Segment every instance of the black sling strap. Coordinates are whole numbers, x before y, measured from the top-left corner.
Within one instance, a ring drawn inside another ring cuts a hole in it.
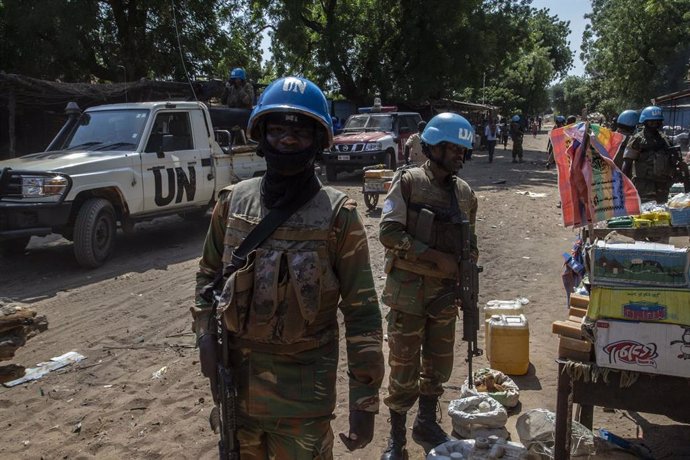
[[[246,263],[248,255],[259,246],[282,224],[293,214],[300,208],[312,199],[321,189],[320,185],[319,187],[305,187],[295,199],[284,207],[272,209],[232,252],[230,264],[218,270],[212,282],[202,288],[200,294],[202,298],[209,302],[213,302],[213,309],[215,314],[216,305],[214,301],[215,294],[214,291],[222,287],[221,283],[236,271],[243,267]]]
[[[265,241],[275,230],[300,208],[312,199],[318,192],[321,188],[320,187],[313,189],[309,187],[305,187],[295,200],[289,203],[286,207],[272,209],[233,251],[229,267],[234,267],[233,271],[243,267],[246,262],[249,253],[255,249]]]

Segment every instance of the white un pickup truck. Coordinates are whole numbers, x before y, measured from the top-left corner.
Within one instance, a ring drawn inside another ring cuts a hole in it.
[[[240,109],[210,108],[199,102],[145,102],[92,107],[82,113],[74,102],[67,105],[68,120],[46,151],[0,162],[0,256],[22,254],[31,237],[57,233],[72,241],[77,262],[84,267],[100,267],[112,252],[117,225],[129,232],[136,222],[170,214],[179,214],[186,218],[200,218],[214,202],[220,190],[230,184],[262,174],[266,168],[264,159],[256,155],[256,144],[248,141],[244,131],[250,111]]]

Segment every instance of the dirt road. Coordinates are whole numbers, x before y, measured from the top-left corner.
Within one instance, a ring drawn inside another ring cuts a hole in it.
[[[65,240],[33,239],[25,256],[14,261],[0,260],[0,296],[27,303],[49,319],[50,329],[32,340],[18,352],[15,362],[29,366],[74,349],[88,358],[72,368],[52,373],[39,381],[10,389],[0,388],[0,450],[5,458],[191,458],[216,458],[216,437],[209,431],[207,419],[211,404],[206,382],[200,374],[190,328],[189,306],[193,303],[193,281],[206,226],[168,217],[137,228],[133,235],[118,235],[116,255],[99,270],[79,269]],[[521,412],[538,407],[554,410],[556,402],[556,340],[551,333],[551,321],[566,318],[565,299],[560,277],[561,253],[569,250],[576,232],[562,227],[556,187],[556,172],[544,170],[546,136],[526,137],[525,163],[511,164],[509,152],[499,147],[493,163],[489,165],[485,152],[478,152],[461,173],[479,196],[478,232],[482,266],[480,302],[524,296],[531,301],[526,308],[531,330],[531,364],[529,374],[515,379],[521,389]],[[680,458],[689,454],[690,425],[679,425],[663,417],[641,415],[646,441],[660,458]],[[383,251],[377,236],[380,208],[368,213],[361,198],[361,176],[352,173],[334,184],[362,203],[377,288],[383,288]],[[365,449],[351,455],[337,439],[335,447],[335,458],[377,459],[386,442],[388,410],[382,405],[373,442]],[[456,343],[456,366],[443,398],[443,426],[450,430],[450,419],[445,413],[448,401],[456,398],[467,371],[464,361],[465,345]],[[343,343],[341,339],[341,370],[338,380],[338,405],[333,426],[336,433],[347,429],[347,382]],[[625,436],[635,436],[635,424],[620,414],[595,410],[595,424]],[[422,450],[410,440],[410,459],[422,458]],[[547,196],[533,199],[520,191],[543,193]],[[509,418],[509,429],[513,432],[518,413]],[[487,365],[484,357],[477,359],[477,366]]]

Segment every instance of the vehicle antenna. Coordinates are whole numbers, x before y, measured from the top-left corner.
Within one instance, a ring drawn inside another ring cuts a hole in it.
[[[198,99],[186,68],[181,46],[179,32],[176,17],[175,9],[174,0],[171,0],[171,4],[174,24],[179,54],[180,52],[180,57],[184,72],[195,100],[198,102]]]

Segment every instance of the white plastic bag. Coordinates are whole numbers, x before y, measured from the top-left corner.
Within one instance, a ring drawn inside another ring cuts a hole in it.
[[[519,388],[515,382],[509,377],[500,371],[488,368],[483,368],[474,372],[474,386],[470,390],[467,378],[461,388],[461,398],[472,396],[478,394],[487,394],[507,408],[512,408],[518,405],[519,401]]]
[[[533,409],[521,415],[516,422],[516,429],[521,442],[527,449],[529,453],[538,456],[535,458],[554,459],[555,433],[555,422],[556,416],[553,412],[543,409]],[[595,453],[594,437],[593,432],[576,421],[572,421],[571,448],[571,456],[586,456]]]
[[[466,438],[473,437],[477,429],[496,429],[494,434],[500,437],[505,437],[504,429],[508,416],[504,407],[497,401],[491,397],[485,394],[478,394],[475,396],[471,396],[451,401],[449,405],[448,413],[451,418],[454,431],[461,436]]]

